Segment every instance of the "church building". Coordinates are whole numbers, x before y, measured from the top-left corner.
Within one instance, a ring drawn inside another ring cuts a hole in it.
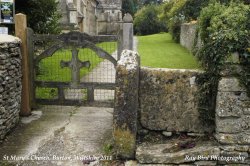
[[[74,30],[78,30],[81,32],[87,33],[91,35],[104,34],[117,34],[119,28],[122,21],[122,14],[121,10],[122,4],[122,0],[60,0],[58,8],[62,15],[60,22],[64,31]]]

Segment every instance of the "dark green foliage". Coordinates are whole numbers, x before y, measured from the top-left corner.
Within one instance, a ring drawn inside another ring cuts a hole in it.
[[[28,22],[28,26],[32,28],[36,33],[47,34],[51,33],[55,34],[60,32],[60,28],[59,24],[60,14],[58,13],[57,6],[58,2],[55,1],[57,0],[19,0],[17,1],[16,2],[16,13],[23,13],[27,15]]]
[[[122,11],[123,15],[126,13],[130,13],[133,17],[134,15],[138,10],[142,8],[146,5],[157,5],[163,3],[163,0],[122,0]]]
[[[136,34],[141,35],[145,35],[157,33],[161,32],[166,31],[165,23],[164,22],[160,20],[158,16],[161,10],[160,11],[160,6],[154,5],[149,5],[145,6],[141,9],[135,14],[134,25],[134,29]]]
[[[137,2],[136,0],[122,0],[122,11],[123,15],[127,13],[129,13],[133,16],[136,12],[138,7]]]
[[[219,2],[212,3],[207,7],[203,9],[199,18],[199,28],[201,35],[201,39],[203,43],[202,49],[198,51],[198,58],[201,62],[205,70],[206,78],[200,78],[200,82],[201,86],[200,89],[201,93],[206,94],[213,100],[211,101],[203,96],[201,96],[200,101],[200,109],[202,117],[211,117],[215,114],[214,109],[211,105],[216,96],[217,86],[220,76],[222,70],[229,67],[230,63],[228,63],[228,60],[232,54],[232,53],[236,52],[240,54],[240,64],[242,67],[242,72],[238,73],[231,68],[231,73],[240,78],[243,85],[245,85],[249,94],[250,90],[250,60],[249,62],[250,34],[249,28],[250,24],[250,6],[245,4],[238,2],[222,3],[217,3]]]
[[[179,42],[180,36],[180,28],[181,24],[185,21],[185,17],[184,17],[182,9],[186,2],[186,0],[170,0],[169,2],[164,4],[163,7],[163,12],[161,16],[161,19],[166,21],[167,22],[167,26],[169,31],[173,38],[176,42]]]
[[[202,118],[203,125],[205,125],[209,126],[214,125],[215,113],[216,102],[216,98],[217,94],[218,86],[219,75],[215,75],[211,76],[211,73],[204,72],[206,73],[203,74],[198,76],[196,80],[199,89],[199,93],[197,97],[199,99],[198,102],[198,108],[200,115],[201,120]]]
[[[163,13],[161,16],[162,19],[167,20],[167,24],[169,32],[172,34],[173,38],[176,42],[179,42],[180,36],[180,30],[181,24],[185,22],[189,22],[193,20],[197,20],[197,18],[199,15],[202,8],[208,5],[209,1],[207,0],[198,0],[200,1],[194,0],[170,0],[170,1],[164,4],[163,7]]]
[[[141,2],[143,5],[154,4],[159,4],[163,2],[163,0],[141,0]]]
[[[197,20],[198,16],[200,15],[200,11],[209,4],[209,1],[207,0],[187,0],[185,4],[182,9],[183,14],[185,17],[185,19],[186,21]]]

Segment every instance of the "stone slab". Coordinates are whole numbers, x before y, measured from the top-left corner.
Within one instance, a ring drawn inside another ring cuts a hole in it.
[[[245,89],[244,88],[240,86],[239,80],[236,78],[222,78],[219,83],[218,90],[218,91],[229,92],[245,91]]]
[[[216,146],[212,144],[208,143],[205,143],[197,146],[191,149],[184,149],[177,152],[174,152],[170,153],[169,150],[173,148],[175,146],[173,143],[171,143],[167,144],[146,145],[145,144],[138,146],[136,153],[136,158],[140,164],[148,164],[152,163],[157,164],[176,164],[191,163],[196,161],[200,161],[199,156],[204,156],[219,155],[220,153],[220,149]],[[189,159],[186,158],[188,157]]]
[[[238,144],[243,145],[250,144],[250,133],[242,133],[244,132],[236,134],[221,133],[217,133],[216,132],[215,137],[220,143],[225,144]]]
[[[140,115],[141,113],[140,121],[143,127],[147,129],[154,130],[172,131],[183,132],[188,132],[203,133],[201,132],[212,130],[213,126],[206,128],[202,123],[199,117],[198,104],[196,96],[198,92],[198,87],[195,81],[197,76],[202,74],[202,71],[194,70],[190,70],[162,69],[148,68],[142,67],[140,71],[140,87],[139,91],[140,109]]]

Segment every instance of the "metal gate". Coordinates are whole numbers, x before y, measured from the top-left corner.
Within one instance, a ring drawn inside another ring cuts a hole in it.
[[[117,61],[117,36],[91,36],[84,33],[76,32],[71,32],[58,35],[34,35],[31,30],[28,30],[28,35],[32,65],[31,77],[33,80],[31,84],[33,91],[34,102],[32,103],[46,105],[66,105],[70,106],[74,105],[83,106],[81,105],[92,106],[105,106],[112,107],[114,100],[115,76],[115,68]]]

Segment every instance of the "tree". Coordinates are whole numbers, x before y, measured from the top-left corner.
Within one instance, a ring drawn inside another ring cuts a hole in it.
[[[152,4],[159,4],[163,2],[163,0],[141,0],[141,2],[143,5]]]
[[[135,33],[139,34],[140,35],[144,35],[158,33],[166,30],[165,22],[161,21],[158,16],[161,11],[161,10],[160,6],[154,5],[148,5],[146,6],[145,6],[139,10],[138,11],[135,15],[134,24]]]
[[[137,2],[139,1],[135,0],[122,0],[122,12],[123,14],[130,13],[132,16],[136,13],[138,5]]]
[[[27,15],[28,25],[29,27],[33,29],[35,33],[47,34],[51,33],[52,34],[60,33],[60,27],[59,23],[60,15],[57,8],[58,2],[55,0],[19,0],[17,1],[16,2],[16,13],[23,13]]]
[[[160,4],[165,0],[122,0],[122,8],[123,14],[128,13],[130,13],[133,17],[134,15],[138,10],[142,8],[146,5],[155,5]]]

